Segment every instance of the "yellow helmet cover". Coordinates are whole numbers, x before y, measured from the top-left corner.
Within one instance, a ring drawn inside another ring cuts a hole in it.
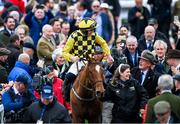
[[[82,19],[79,23],[79,28],[82,29],[92,29],[96,28],[97,24],[96,21],[91,18],[86,18]]]

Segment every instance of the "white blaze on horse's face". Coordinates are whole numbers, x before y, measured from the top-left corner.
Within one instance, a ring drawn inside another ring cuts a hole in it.
[[[100,65],[96,65],[96,67],[95,68],[98,73],[100,73]]]

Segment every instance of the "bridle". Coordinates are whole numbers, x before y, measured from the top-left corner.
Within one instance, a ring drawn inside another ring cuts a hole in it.
[[[94,82],[92,88],[90,88],[86,86],[81,83],[79,78],[80,76],[80,72],[78,75],[78,82],[79,86],[81,86],[85,89],[93,93],[92,94],[96,93],[95,92],[95,86],[100,83],[103,83],[105,81],[101,80],[94,81],[89,78],[88,77],[88,82]],[[84,101],[92,101],[96,99],[96,95],[93,95],[92,98],[84,98],[78,95],[78,94],[74,88],[73,86],[72,89],[72,90],[75,95],[79,100]],[[101,64],[98,62],[90,62],[90,64]],[[77,67],[78,69],[78,66]]]

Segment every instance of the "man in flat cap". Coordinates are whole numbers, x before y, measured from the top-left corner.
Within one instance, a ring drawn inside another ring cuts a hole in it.
[[[155,96],[157,83],[159,76],[159,74],[153,71],[151,68],[155,63],[155,58],[153,54],[148,50],[144,50],[139,58],[140,58],[139,65],[139,67],[136,67],[132,68],[131,72],[132,76],[133,77],[138,80],[141,85],[146,89],[148,93],[150,98],[154,97]]]
[[[170,102],[164,101],[161,101],[157,102],[154,106],[154,112],[156,116],[157,120],[156,119],[155,123],[166,123],[164,124],[171,123],[178,123],[179,121],[179,120],[175,114],[171,112],[171,107],[169,103]]]
[[[9,72],[7,71],[8,67],[7,63],[6,62],[7,59],[9,54],[11,53],[8,49],[4,48],[0,48],[0,83],[7,83],[7,77]]]
[[[180,72],[180,50],[175,50],[177,49],[172,50],[170,49],[167,54],[167,61],[168,63],[171,67],[172,74],[176,74],[176,73]]]
[[[174,75],[173,80],[174,78],[175,84],[175,90],[174,94],[180,96],[180,73],[176,73],[178,74]]]
[[[176,114],[177,117],[180,118],[180,106],[179,108],[180,101],[180,97],[175,95],[171,92],[174,87],[173,79],[171,75],[165,74],[163,75],[161,75],[158,80],[158,87],[160,91],[160,94],[153,98],[149,99],[147,106],[147,109],[145,123],[154,123],[156,119],[156,112],[153,111],[153,109],[154,105],[160,101],[165,101],[169,102],[169,103],[171,107],[171,111]]]

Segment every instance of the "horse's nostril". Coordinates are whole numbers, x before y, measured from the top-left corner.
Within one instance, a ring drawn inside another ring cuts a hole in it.
[[[100,98],[101,96],[101,92],[100,91],[96,91],[96,97]]]

